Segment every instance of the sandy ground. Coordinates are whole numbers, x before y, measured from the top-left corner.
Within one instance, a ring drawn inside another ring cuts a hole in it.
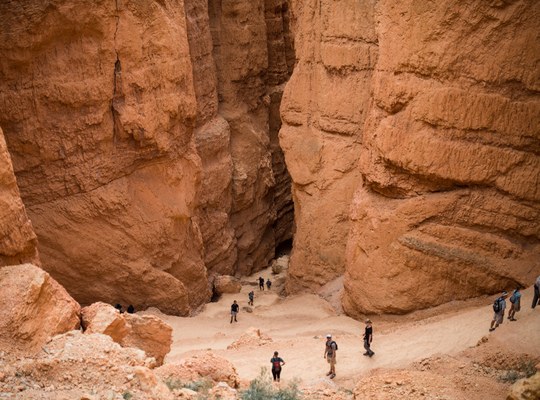
[[[489,337],[490,344],[497,343],[504,347],[510,346],[515,352],[527,353],[540,358],[540,309],[532,310],[530,306],[532,295],[532,288],[523,292],[522,311],[517,314],[518,322],[507,321],[493,333],[487,332],[492,316],[491,297],[463,302],[405,316],[373,318],[374,336],[372,348],[377,354],[371,359],[361,355],[364,351],[362,340],[364,324],[343,315],[338,315],[329,303],[317,295],[303,294],[280,299],[275,288],[262,292],[255,286],[245,285],[240,294],[224,295],[218,302],[207,304],[202,312],[195,317],[187,318],[159,315],[174,328],[173,346],[165,362],[173,362],[202,351],[211,350],[231,361],[235,366],[241,379],[246,382],[256,377],[263,366],[269,368],[273,351],[277,351],[286,362],[282,374],[283,383],[298,378],[304,386],[316,385],[328,380],[325,375],[328,369],[327,363],[323,358],[325,334],[331,333],[339,346],[338,355],[336,385],[343,388],[352,389],[361,377],[376,369],[399,369],[421,360],[440,354],[453,355],[474,346],[485,336]],[[251,327],[259,329],[273,339],[272,343],[261,346],[252,346],[230,349],[226,348]],[[230,324],[230,304],[236,299],[241,307],[237,322]],[[255,303],[252,314],[244,311],[242,307],[247,305],[247,292],[255,290]],[[268,270],[262,273],[262,277],[273,277]],[[248,280],[255,282],[258,274]]]

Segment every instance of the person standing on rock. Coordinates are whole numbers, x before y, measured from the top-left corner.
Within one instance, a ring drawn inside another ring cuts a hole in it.
[[[285,363],[283,359],[278,356],[278,352],[276,350],[273,357],[270,361],[272,365],[272,372],[273,380],[279,382],[280,382],[280,375],[282,367]]]
[[[365,332],[363,337],[364,341],[364,347],[366,351],[363,355],[366,356],[372,357],[375,353],[370,349],[371,341],[372,343],[373,333],[372,322],[369,318],[364,322],[366,323]]]
[[[253,306],[254,296],[254,292],[252,291],[251,290],[248,294],[248,300],[249,298],[248,304],[251,306]]]
[[[335,368],[336,360],[336,353],[338,349],[337,343],[332,340],[332,335],[327,333],[326,338],[324,357],[330,365],[330,370],[327,374],[331,380],[336,376]]]
[[[269,278],[268,278],[266,282],[267,289],[270,290],[271,288],[272,283]]]
[[[127,313],[131,314],[135,313],[135,309],[133,305],[130,304],[127,309]]]
[[[264,291],[264,286],[265,282],[263,277],[260,277],[258,278],[259,282],[259,289],[263,291]]]
[[[533,299],[532,306],[533,310],[536,306],[536,305],[540,304],[540,276],[538,276],[535,282],[534,287],[534,294]]]
[[[509,311],[508,318],[511,321],[517,321],[514,317],[516,312],[520,312],[520,304],[521,294],[519,291],[519,287],[514,290],[514,291],[511,297],[510,298],[511,307]]]
[[[505,300],[508,294],[506,291],[503,291],[502,295],[496,299],[493,305],[494,316],[489,330],[490,332],[495,330],[499,325],[503,323],[506,306],[506,302]]]
[[[237,322],[237,315],[239,311],[239,305],[238,305],[236,300],[234,300],[232,305],[231,306],[231,316],[230,323],[232,324],[234,318],[234,322]]]

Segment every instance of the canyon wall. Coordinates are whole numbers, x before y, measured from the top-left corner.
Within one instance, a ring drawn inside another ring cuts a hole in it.
[[[30,263],[39,264],[39,258],[37,250],[37,239],[31,223],[26,213],[25,207],[22,202],[14,173],[10,156],[7,149],[2,130],[0,128],[0,266],[16,265],[26,263]]]
[[[299,60],[281,107],[285,124],[280,132],[293,181],[297,230],[291,264],[291,292],[307,286],[313,290],[345,270],[343,305],[346,312],[356,317],[371,313],[400,313],[532,283],[533,277],[540,272],[540,157],[540,87],[539,2],[530,1],[495,1],[437,2],[381,0],[376,2],[312,1],[297,3],[298,31],[295,43]],[[330,30],[335,38],[328,46],[313,25]],[[364,84],[358,84],[358,71],[364,74]],[[335,71],[331,85],[326,84],[328,75]],[[337,12],[343,13],[337,22],[331,18]],[[323,118],[331,109],[333,119]],[[324,200],[328,194],[336,200]]]
[[[284,201],[275,192],[287,192],[287,178],[279,178],[285,187],[275,184],[270,122],[274,139],[280,124],[275,121],[279,100],[270,101],[291,72],[291,41],[282,1],[221,1],[175,0],[136,2],[49,0],[29,3],[5,2],[0,5],[0,119],[24,204],[37,234],[42,266],[83,305],[99,300],[111,303],[134,304],[137,308],[156,306],[164,312],[186,315],[211,299],[211,277],[216,274],[243,274],[266,266],[279,242],[290,237],[292,200]],[[19,220],[14,222],[32,242],[31,226],[24,218],[21,202]],[[269,50],[288,60],[277,67],[268,60]],[[279,177],[284,174],[283,163],[276,162]]]

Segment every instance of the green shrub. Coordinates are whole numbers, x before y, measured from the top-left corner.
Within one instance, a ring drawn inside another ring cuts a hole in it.
[[[273,387],[270,375],[267,368],[262,368],[258,377],[251,381],[249,387],[245,390],[241,392],[241,400],[300,400],[300,391],[298,388],[297,382],[294,381],[288,384],[287,387],[277,389]]]

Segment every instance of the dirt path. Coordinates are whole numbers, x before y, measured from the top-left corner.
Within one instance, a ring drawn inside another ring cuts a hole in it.
[[[245,285],[240,294],[225,295],[216,303],[209,303],[197,317],[188,318],[161,316],[174,328],[174,344],[165,362],[177,361],[186,356],[210,349],[216,353],[230,360],[236,367],[241,379],[247,381],[256,377],[262,367],[269,367],[273,351],[277,350],[287,363],[282,372],[284,382],[298,377],[305,385],[317,384],[326,379],[327,364],[323,357],[325,334],[332,333],[339,345],[336,384],[346,388],[352,388],[359,376],[375,368],[402,368],[413,362],[441,353],[452,355],[475,345],[484,336],[490,336],[490,340],[507,340],[514,343],[516,350],[540,356],[540,310],[531,310],[529,302],[532,296],[531,288],[524,292],[522,311],[516,316],[520,319],[516,322],[507,321],[493,333],[487,332],[492,314],[490,305],[470,306],[418,321],[406,316],[390,322],[374,318],[374,340],[372,348],[377,354],[372,358],[364,357],[362,340],[363,324],[345,316],[337,316],[333,308],[324,300],[317,296],[304,294],[281,299],[272,291],[261,292],[254,286]],[[272,343],[261,346],[226,349],[229,345],[251,327],[258,328],[273,339]],[[241,307],[247,305],[247,293],[253,289],[256,295],[253,313],[240,312],[237,323],[229,324],[229,307],[233,300],[237,299]]]

